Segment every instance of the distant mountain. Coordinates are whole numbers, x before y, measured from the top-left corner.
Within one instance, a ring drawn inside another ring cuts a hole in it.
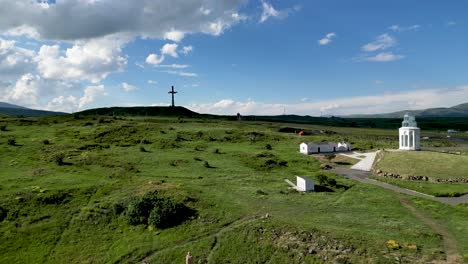
[[[0,108],[7,108],[22,109],[28,109],[28,108],[16,105],[3,102],[0,102]]]
[[[3,102],[0,102],[0,114],[9,116],[18,117],[42,117],[46,116],[63,115],[68,114],[66,113],[41,110],[37,110],[31,109],[24,107],[7,103]]]
[[[358,115],[342,116],[348,118],[402,118],[405,113],[409,112],[413,114],[419,118],[425,118],[448,117],[468,117],[468,103],[464,103],[453,107],[445,108],[434,108],[422,110],[412,110],[400,111],[391,113],[368,115]]]

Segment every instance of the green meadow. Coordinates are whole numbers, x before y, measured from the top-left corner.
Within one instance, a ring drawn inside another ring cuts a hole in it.
[[[244,122],[195,118],[70,116],[23,119],[1,117],[0,126],[0,263],[182,263],[189,250],[197,263],[424,263],[446,259],[442,237],[402,206],[402,196],[381,188],[352,181],[321,169],[321,162],[314,157],[298,154],[298,146],[302,141],[349,140],[358,150],[388,149],[398,145],[394,130],[331,127],[300,124],[301,128],[321,131],[304,137],[284,132],[292,124],[269,122]],[[434,218],[456,236],[458,254],[468,256],[468,205],[450,206],[411,197],[411,204],[425,214]],[[284,179],[295,181],[295,174],[315,178],[317,192],[304,194],[290,190]],[[330,162],[346,164],[354,162],[339,158]],[[389,246],[389,240],[394,240],[398,246]]]

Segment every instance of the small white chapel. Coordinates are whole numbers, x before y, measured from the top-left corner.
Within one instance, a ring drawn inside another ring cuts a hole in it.
[[[402,150],[413,151],[420,150],[420,128],[417,127],[417,123],[415,119],[414,115],[409,113],[404,114],[404,119],[402,123],[402,127],[399,130],[399,149]]]

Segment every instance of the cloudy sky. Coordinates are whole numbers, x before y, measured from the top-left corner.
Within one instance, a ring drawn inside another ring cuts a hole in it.
[[[468,23],[466,14],[468,3],[464,0],[443,1],[407,0],[382,1],[368,0],[339,1],[334,0],[62,0],[0,0],[0,100],[33,108],[69,112],[105,106],[170,105],[169,89],[173,84],[178,92],[175,102],[198,112],[218,114],[282,114],[323,115],[365,114],[455,105],[468,102]]]

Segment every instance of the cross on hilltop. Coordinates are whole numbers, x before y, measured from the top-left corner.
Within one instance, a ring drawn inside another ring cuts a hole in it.
[[[174,95],[178,93],[177,91],[174,91],[174,86],[172,86],[172,90],[168,92],[168,93],[172,95],[172,103],[171,107],[175,107]]]

